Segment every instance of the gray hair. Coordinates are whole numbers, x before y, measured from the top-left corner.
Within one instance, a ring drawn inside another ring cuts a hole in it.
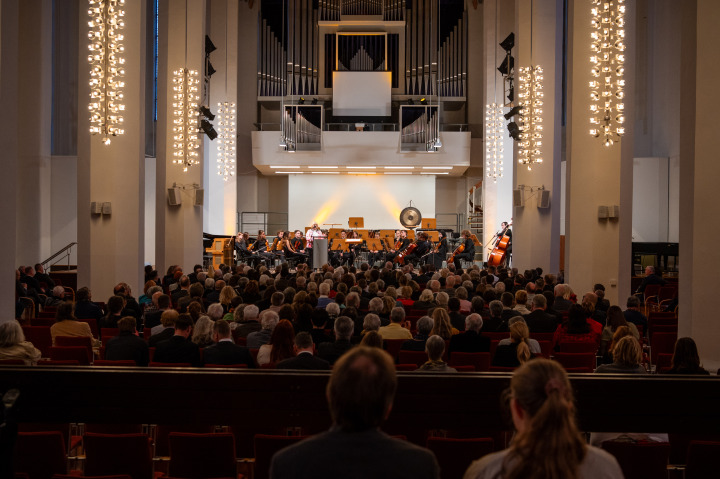
[[[208,277],[205,281],[205,288],[208,289],[214,289],[215,281],[213,278]]]
[[[449,296],[446,292],[441,292],[437,294],[436,299],[437,304],[441,306],[447,306],[449,300]]]
[[[325,309],[329,316],[338,316],[340,313],[340,305],[335,302],[334,302],[327,304],[327,305]]]
[[[383,301],[380,297],[376,297],[372,299],[371,299],[368,306],[369,311],[375,312],[378,313],[382,311],[383,307]]]
[[[330,290],[330,285],[329,285],[325,282],[324,282],[319,285],[318,290],[321,296],[322,295],[328,295],[328,294]]]
[[[12,320],[0,323],[0,347],[11,347],[25,341],[25,337],[21,325],[15,320]]]
[[[64,298],[65,291],[63,286],[58,286],[53,287],[52,293],[54,297],[63,298]]]
[[[212,318],[206,315],[203,315],[198,318],[193,328],[191,341],[197,344],[201,344],[212,340],[213,329],[215,322]]]
[[[547,305],[547,300],[544,295],[540,294],[537,294],[533,296],[533,301],[532,299],[533,306],[540,308],[545,309]]]
[[[425,349],[427,353],[430,360],[439,360],[442,356],[444,352],[445,346],[445,341],[438,335],[433,335],[427,340]]]
[[[379,316],[372,313],[368,313],[365,317],[363,321],[363,329],[366,331],[372,331],[370,330],[376,331],[379,329],[381,322]]]
[[[275,327],[279,321],[279,316],[276,312],[269,310],[264,310],[260,316],[260,320],[262,329],[272,331]]]
[[[489,307],[490,312],[492,316],[501,316],[504,308],[502,302],[498,300],[494,300],[490,302]]]
[[[525,319],[521,316],[514,316],[508,320],[508,327],[511,326],[516,323],[521,322],[525,324],[527,324],[526,323]]]
[[[417,327],[418,333],[426,335],[430,334],[434,326],[434,321],[431,317],[427,316],[423,316],[418,320],[416,325]]]
[[[259,312],[259,308],[255,305],[250,305],[246,306],[243,312],[244,319],[249,320],[255,320],[258,318]]]
[[[352,335],[354,331],[354,323],[349,317],[345,316],[340,316],[335,320],[334,327],[335,335],[337,340],[345,339],[345,340],[349,339]]]
[[[149,288],[146,295],[151,298],[155,293],[164,291],[163,290],[162,287],[157,285]],[[54,288],[53,290],[53,294],[55,294],[54,292]]]
[[[224,314],[223,306],[219,303],[214,303],[209,306],[207,310],[207,314],[211,319],[216,320],[221,319]]]
[[[391,322],[397,323],[401,323],[405,318],[405,311],[403,307],[395,307],[391,310],[390,317]]]
[[[472,313],[465,318],[465,326],[466,330],[480,331],[483,325],[483,321],[481,316],[476,313]]]
[[[422,292],[419,299],[421,301],[427,302],[431,302],[433,299],[433,294],[432,290],[425,288]]]
[[[345,303],[347,307],[358,307],[360,303],[360,297],[357,293],[353,292],[351,292],[346,296]]]

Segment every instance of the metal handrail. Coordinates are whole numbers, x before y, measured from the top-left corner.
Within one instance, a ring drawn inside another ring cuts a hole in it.
[[[44,261],[41,261],[43,268],[47,269],[48,263],[57,257],[64,253],[68,260],[68,267],[70,264],[70,248],[77,245],[77,242],[72,242],[52,255]],[[56,263],[60,261],[57,261],[51,265],[58,264]]]

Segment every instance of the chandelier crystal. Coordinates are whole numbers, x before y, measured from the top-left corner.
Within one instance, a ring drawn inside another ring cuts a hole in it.
[[[123,18],[125,14],[123,7],[126,0],[89,0],[88,14],[90,18],[88,25],[89,50],[88,61],[90,65],[90,101],[88,107],[90,114],[90,134],[101,135],[103,143],[109,145],[111,136],[123,135],[123,112],[125,108],[123,101],[124,75],[124,48],[122,44],[124,37],[122,33],[125,25]]]
[[[592,79],[589,84],[591,101],[590,134],[597,138],[602,138],[605,147],[611,146],[624,135],[624,92],[625,82],[624,78],[625,46],[625,0],[592,0],[592,9],[591,54],[590,58]]]
[[[199,82],[198,71],[182,68],[173,72],[173,141],[173,163],[183,166],[183,171],[187,172],[189,166],[197,165],[199,163],[198,156],[199,140],[198,136],[199,126],[198,110],[199,94]]]
[[[235,174],[236,152],[236,107],[235,102],[218,102],[219,131],[218,156],[217,160],[218,164],[218,174],[226,181]]]
[[[527,166],[530,171],[532,165],[542,163],[542,149],[543,127],[542,123],[543,103],[543,71],[541,66],[519,67],[519,94],[518,94],[520,110],[520,141],[518,147],[518,155],[519,163]]]
[[[504,127],[502,106],[495,103],[486,105],[486,167],[487,177],[492,179],[496,182],[498,178],[503,177],[503,129]]]

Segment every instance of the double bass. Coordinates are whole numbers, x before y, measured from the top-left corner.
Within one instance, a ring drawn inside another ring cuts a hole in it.
[[[496,240],[493,248],[488,257],[488,261],[487,262],[489,266],[500,266],[505,262],[507,253],[506,251],[511,240],[510,236],[505,234],[512,224],[510,223],[500,232],[496,234]]]

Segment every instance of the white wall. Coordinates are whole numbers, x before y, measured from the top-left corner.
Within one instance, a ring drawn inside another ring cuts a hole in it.
[[[336,227],[347,227],[349,217],[364,217],[365,229],[391,229],[400,227],[399,214],[404,207],[409,206],[410,200],[418,208],[424,217],[435,217],[435,175],[374,175],[370,176],[350,175],[309,175],[289,175],[288,185],[289,213],[289,229],[302,229],[316,221],[322,228],[329,228],[323,224],[340,224]]]
[[[634,158],[633,163],[633,182],[632,237],[634,242],[668,242],[668,162],[668,158]]]
[[[51,239],[50,249],[53,254],[70,243],[77,242],[77,161],[77,157],[61,156],[54,156],[51,160],[51,219],[50,223]],[[73,247],[71,250],[70,265],[77,265],[77,247]],[[68,264],[66,259],[58,264]],[[86,205],[89,213],[90,205]]]

